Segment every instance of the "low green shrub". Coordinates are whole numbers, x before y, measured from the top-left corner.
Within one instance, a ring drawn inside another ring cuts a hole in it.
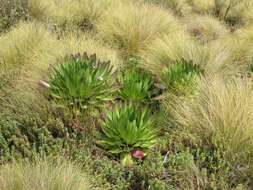
[[[84,152],[80,152],[78,149],[77,152],[73,154],[75,158],[78,162],[83,163],[83,167],[86,172],[91,176],[93,176],[93,180],[91,182],[92,185],[96,187],[102,187],[103,189],[114,190],[114,189],[121,190],[143,189],[162,190],[175,190],[169,181],[165,181],[168,179],[164,179],[163,173],[162,162],[163,158],[159,157],[155,154],[150,152],[152,156],[146,157],[142,162],[137,162],[133,167],[127,168],[126,167],[105,155],[98,153],[98,150],[89,152],[88,153],[85,149]]]
[[[34,153],[39,152],[48,155],[57,153],[62,150],[63,147],[69,145],[66,145],[66,139],[67,133],[64,124],[61,120],[49,115],[45,116],[46,112],[44,116],[46,118],[41,118],[40,115],[42,113],[29,113],[30,110],[26,109],[27,113],[22,115],[15,116],[10,113],[2,113],[0,116],[0,161],[6,161],[11,160],[17,158],[28,157],[32,157]]]
[[[15,24],[21,19],[26,19],[27,17],[27,0],[0,0],[0,33],[3,32],[7,31],[11,26]]]

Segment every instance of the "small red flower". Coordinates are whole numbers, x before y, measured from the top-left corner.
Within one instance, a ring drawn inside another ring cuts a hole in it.
[[[133,150],[132,153],[132,157],[143,160],[144,158],[144,153],[142,151],[138,150]]]

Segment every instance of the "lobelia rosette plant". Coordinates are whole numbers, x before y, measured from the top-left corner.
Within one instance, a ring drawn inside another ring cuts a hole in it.
[[[162,82],[163,82],[167,89],[177,94],[186,94],[190,92],[191,94],[195,89],[197,84],[196,82],[196,78],[200,75],[202,71],[201,70],[198,66],[192,64],[192,62],[189,63],[183,59],[181,60],[176,62],[167,67],[163,73],[162,72],[161,78]]]
[[[125,101],[140,102],[150,102],[153,94],[154,86],[154,82],[151,76],[148,74],[136,69],[129,69],[123,73],[119,79],[120,84],[121,82],[121,87],[118,92],[119,95],[121,99]]]
[[[97,59],[95,54],[90,56],[89,56],[85,52],[82,56],[79,54],[66,57],[62,63],[57,65],[53,67],[51,72],[49,76],[49,80],[47,86],[49,90],[49,95],[53,102],[59,107],[67,110],[70,112],[74,119],[80,117],[80,115],[85,116],[89,115],[94,113],[105,105],[108,101],[112,100],[112,94],[114,90],[112,76],[112,66],[110,65],[110,61],[106,62],[103,62]]]
[[[98,143],[100,145],[111,153],[115,155],[119,155],[121,157],[121,161],[124,166],[131,166],[133,163],[133,158],[143,159],[148,150],[149,150],[156,144],[157,138],[157,131],[154,127],[153,119],[150,112],[146,108],[142,108],[139,106],[131,104],[122,104],[116,106],[114,110],[108,113],[105,120],[102,124],[101,128],[103,133],[102,138]]]

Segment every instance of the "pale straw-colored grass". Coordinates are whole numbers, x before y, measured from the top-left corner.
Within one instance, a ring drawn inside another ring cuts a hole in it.
[[[223,149],[227,158],[239,163],[248,163],[249,160],[252,164],[253,132],[253,97],[252,84],[251,82],[239,79],[226,80],[225,82],[222,78],[210,77],[212,78],[207,78],[202,81],[198,95],[195,99],[189,99],[184,101],[174,96],[174,101],[170,100],[167,105],[168,110],[172,113],[174,119],[182,128],[201,140],[201,143],[214,144],[218,147]]]
[[[147,48],[150,42],[159,36],[165,34],[182,33],[183,29],[181,25],[172,14],[165,10],[156,6],[144,3],[134,3],[131,1],[123,1],[121,2],[115,3],[107,13],[107,15],[101,21],[98,25],[98,30],[100,35],[107,43],[112,45],[120,49],[123,55],[127,56],[132,55],[137,55],[141,51]]]
[[[91,188],[88,184],[85,176],[78,166],[74,164],[69,161],[60,160],[56,162],[41,160],[33,163],[25,161],[7,164],[0,167],[0,189],[3,190],[90,190]]]

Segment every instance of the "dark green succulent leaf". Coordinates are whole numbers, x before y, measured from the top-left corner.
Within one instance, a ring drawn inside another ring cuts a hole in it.
[[[112,68],[109,62],[102,62],[96,58],[96,54],[88,56],[85,52],[82,56],[79,54],[70,56],[64,59],[64,62],[53,67],[52,71],[49,77],[50,93],[49,93],[54,102],[58,105],[64,106],[71,110],[73,107],[77,109],[81,112],[88,111],[86,110],[91,109],[103,107],[104,104],[112,99],[112,93],[114,90],[113,86],[112,73]]]
[[[118,92],[118,93],[121,99],[125,100],[136,101],[150,101],[151,99],[152,94],[152,90],[154,87],[154,82],[151,76],[148,74],[136,69],[130,69],[125,72],[122,75],[119,79],[120,85],[121,83],[121,87]]]
[[[193,62],[188,62],[183,59],[179,61],[177,61],[167,68],[165,68],[163,73],[162,74],[161,79],[163,83],[167,88],[167,89],[171,91],[180,94],[184,94],[188,92],[186,91],[193,91],[196,85],[196,79],[202,72],[200,68],[192,63]]]
[[[103,132],[102,139],[99,143],[101,145],[111,153],[116,154],[125,153],[129,153],[135,149],[139,149],[145,151],[149,149],[156,143],[157,135],[157,131],[153,125],[153,119],[151,113],[145,108],[141,108],[140,106],[131,104],[123,104],[115,107],[115,109],[107,114],[107,119],[103,122],[101,127]]]

